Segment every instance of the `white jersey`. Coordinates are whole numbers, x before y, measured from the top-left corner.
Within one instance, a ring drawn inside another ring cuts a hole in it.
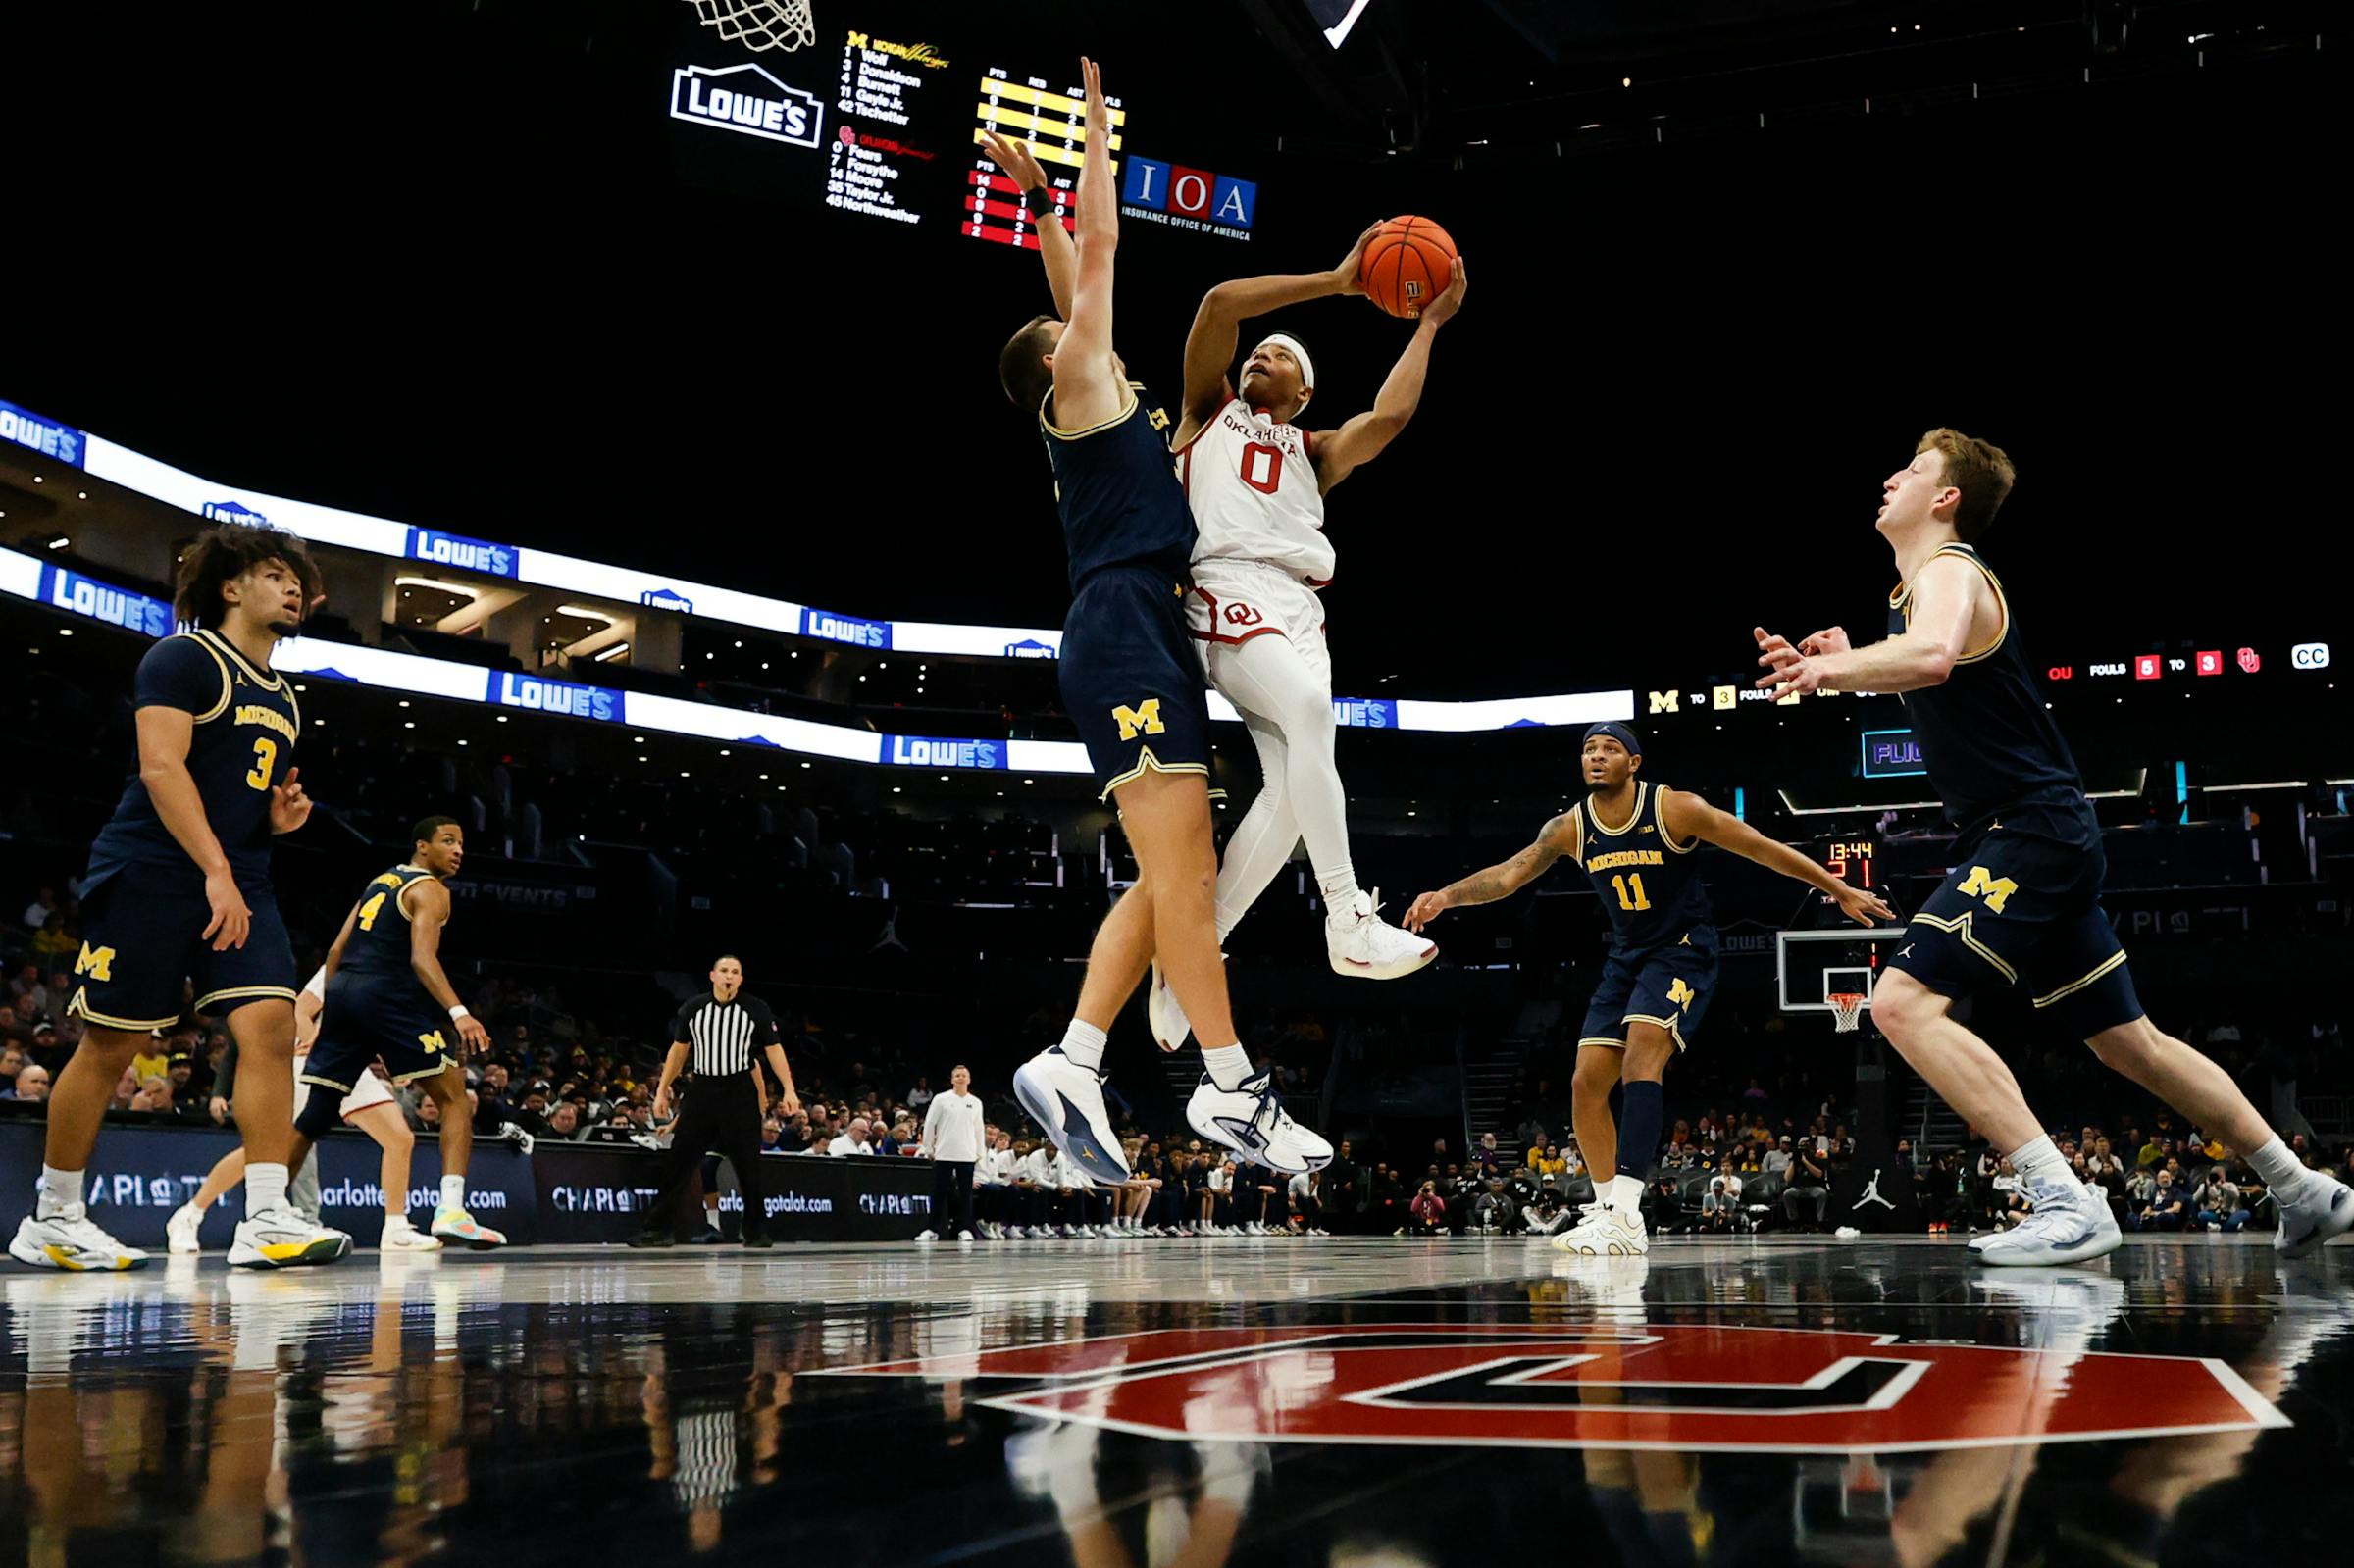
[[[1312,460],[1311,433],[1294,424],[1273,422],[1231,395],[1179,454],[1179,472],[1198,529],[1192,561],[1220,560],[1253,561],[1270,565],[1312,587],[1323,587],[1334,577],[1335,553],[1324,532],[1324,505]]]

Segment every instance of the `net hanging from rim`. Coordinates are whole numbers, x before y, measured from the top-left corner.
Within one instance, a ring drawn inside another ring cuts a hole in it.
[[[777,49],[789,52],[815,43],[817,34],[810,0],[687,0],[697,12],[701,25],[717,28],[721,36],[755,51]]]
[[[1835,1032],[1843,1033],[1854,1032],[1859,1029],[1862,1011],[1868,999],[1863,993],[1838,992],[1828,994],[1826,999],[1833,1010]]]

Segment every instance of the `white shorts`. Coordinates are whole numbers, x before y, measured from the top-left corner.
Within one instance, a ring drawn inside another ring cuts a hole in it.
[[[1211,655],[1216,648],[1239,646],[1256,637],[1271,634],[1285,636],[1328,685],[1331,662],[1325,636],[1325,612],[1317,592],[1282,569],[1264,563],[1213,557],[1193,565],[1194,585],[1186,600],[1188,624],[1205,672],[1216,684]]]
[[[384,1082],[373,1071],[362,1073],[353,1088],[342,1100],[339,1113],[345,1120],[374,1106],[393,1103],[393,1096]],[[303,1082],[300,1075],[306,1070],[308,1053],[294,1057],[294,1070],[296,1078],[293,1113],[298,1116],[306,1103],[312,1086]]]

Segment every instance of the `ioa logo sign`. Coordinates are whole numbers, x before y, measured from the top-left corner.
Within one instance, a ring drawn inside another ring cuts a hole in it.
[[[267,529],[272,526],[268,517],[233,500],[223,500],[203,503],[200,514],[209,520]]]
[[[1171,1441],[1331,1442],[1773,1453],[1939,1450],[2286,1427],[2288,1419],[2217,1362],[2185,1357],[1906,1342],[1899,1335],[1733,1325],[1355,1323],[1159,1331],[823,1370],[807,1375],[967,1379],[967,1399],[997,1409]]]
[[[887,651],[891,646],[890,623],[867,620],[814,610],[805,612],[803,635]]]
[[[1256,183],[1235,177],[1131,155],[1124,170],[1121,200],[1124,205],[1151,212],[1166,213],[1223,229],[1249,230],[1255,218]]]
[[[891,737],[887,761],[895,765],[995,770],[1002,770],[1008,767],[1006,748],[1000,743],[961,739],[895,735]]]
[[[511,547],[421,528],[411,528],[408,553],[411,558],[435,564],[513,579],[517,569],[517,552]]]
[[[618,721],[621,716],[620,694],[608,689],[507,673],[494,676],[490,699],[498,704],[546,713],[606,721]]]
[[[670,117],[775,141],[814,148],[818,146],[823,105],[817,97],[783,83],[756,65],[744,64],[716,70],[691,66],[674,72]]]

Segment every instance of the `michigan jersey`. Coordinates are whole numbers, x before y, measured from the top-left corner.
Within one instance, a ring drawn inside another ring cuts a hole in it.
[[[1590,796],[1572,808],[1579,815],[1581,861],[1612,923],[1614,948],[1623,952],[1682,942],[1694,930],[1713,927],[1713,911],[1693,854],[1698,839],[1676,845],[1663,819],[1663,787],[1638,781],[1633,810],[1617,824],[1607,823]]]
[[[418,883],[431,880],[433,873],[405,863],[372,879],[362,891],[354,927],[339,964],[338,973],[406,976],[412,974],[409,894]]]
[[[1968,827],[2007,807],[2081,794],[2081,779],[2073,757],[2037,688],[2000,582],[1973,549],[1956,542],[1941,547],[1930,556],[1958,555],[1985,576],[2002,613],[2002,628],[1987,646],[1964,654],[1943,683],[1904,694],[1908,714],[1930,780],[1954,825]],[[1912,585],[1906,582],[1890,595],[1890,634],[1907,631],[1912,605]]]
[[[1139,382],[1130,381],[1120,413],[1085,429],[1063,429],[1054,423],[1051,391],[1041,405],[1040,424],[1050,461],[1069,560],[1069,579],[1075,594],[1085,578],[1106,567],[1129,565],[1153,568],[1175,581],[1184,578],[1194,539],[1195,524],[1175,476],[1165,439],[1169,419]]]
[[[272,839],[269,812],[273,786],[282,782],[291,765],[301,727],[300,710],[287,681],[256,667],[216,632],[201,630],[162,639],[142,658],[134,679],[133,708],[171,707],[190,714],[193,728],[185,764],[198,792],[208,824],[240,885],[267,883]],[[89,866],[91,881],[102,881],[129,865],[140,863],[194,871],[193,863],[162,820],[135,764],[115,813],[93,843]]]
[[[1193,560],[1229,559],[1266,563],[1319,589],[1333,578],[1336,554],[1325,534],[1324,503],[1312,460],[1312,433],[1291,423],[1276,423],[1231,395],[1179,454],[1179,474],[1198,532]]]

